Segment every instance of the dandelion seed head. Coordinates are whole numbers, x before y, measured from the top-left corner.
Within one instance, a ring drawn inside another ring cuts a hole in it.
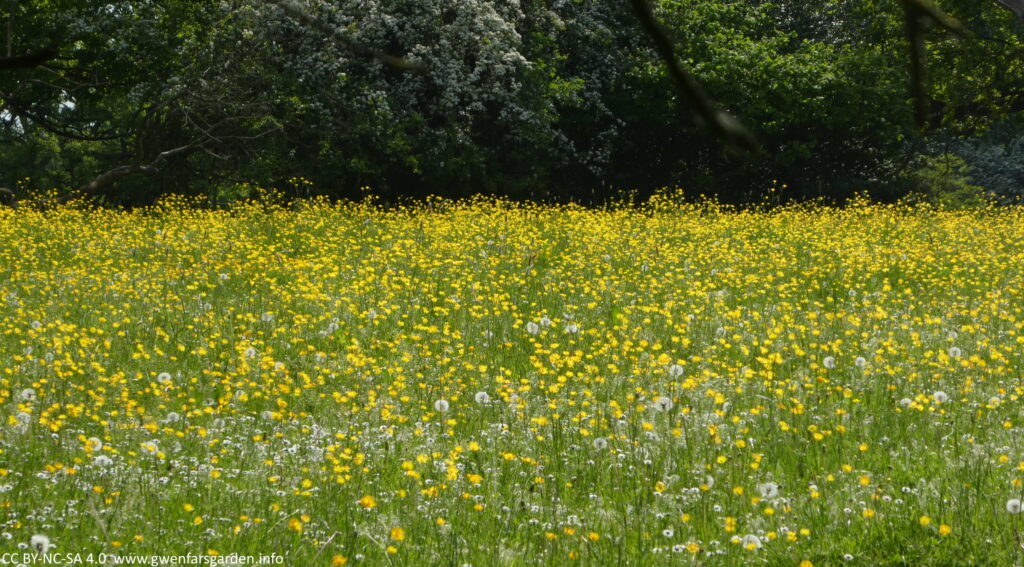
[[[773,499],[778,497],[780,492],[779,489],[779,485],[773,482],[765,482],[757,485],[758,491],[762,498],[767,499]]]
[[[760,538],[757,535],[749,534],[742,537],[740,543],[744,549],[750,550],[754,550],[761,549],[763,545]]]
[[[31,536],[29,543],[30,548],[36,551],[36,552],[45,554],[51,549],[55,547],[52,543],[49,537],[41,534],[36,534]]]
[[[674,406],[674,402],[669,398],[664,396],[660,396],[654,400],[653,404],[655,408],[659,411],[664,412],[670,411]]]

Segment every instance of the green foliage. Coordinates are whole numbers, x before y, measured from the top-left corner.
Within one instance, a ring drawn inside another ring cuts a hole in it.
[[[1020,202],[1024,194],[1024,136],[1021,135],[1020,120],[1016,120],[998,124],[982,136],[952,141],[949,149],[971,166],[970,175],[972,182],[984,188],[998,197],[1001,202]]]
[[[989,193],[982,187],[972,183],[971,174],[972,168],[959,156],[949,153],[936,156],[919,156],[916,169],[909,176],[911,191],[909,196],[910,200],[924,201],[948,209],[982,207],[990,201]]]
[[[781,199],[825,198],[836,202],[865,189],[883,199],[904,194],[904,167],[934,135],[915,129],[909,96],[902,12],[899,2],[832,0],[810,4],[794,1],[659,0],[655,11],[685,64],[717,102],[755,132],[766,154],[753,160],[726,152],[681,100],[627,3],[610,1],[497,3],[474,0],[303,0],[297,4],[317,21],[339,31],[335,38],[297,21],[272,4],[250,0],[95,3],[58,0],[46,2],[0,2],[0,45],[19,55],[55,43],[60,57],[39,68],[0,72],[0,187],[29,176],[38,187],[68,190],[104,180],[88,191],[110,203],[147,203],[168,192],[203,194],[215,200],[237,198],[244,182],[294,192],[287,179],[308,176],[318,191],[354,198],[368,184],[385,200],[433,194],[455,197],[482,192],[523,198],[606,201],[632,189],[642,198],[658,187],[682,185],[691,193],[717,194],[725,203],[756,199],[770,178],[789,185]],[[947,0],[940,4],[973,34],[965,41],[936,28],[925,35],[932,128],[968,140],[1021,114],[1024,73],[1020,24],[994,2]],[[423,72],[399,72],[367,52],[405,58]],[[120,168],[131,172],[108,179],[102,175]]]

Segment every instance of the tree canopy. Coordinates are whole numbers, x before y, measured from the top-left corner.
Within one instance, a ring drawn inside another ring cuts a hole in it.
[[[593,201],[675,185],[735,202],[760,197],[764,191],[786,185],[785,197],[841,199],[860,191],[892,199],[924,184],[940,156],[960,160],[948,173],[1009,198],[1024,192],[1024,161],[1015,127],[1024,112],[1024,26],[1017,0],[826,0],[822,2],[685,0],[491,2],[480,0],[226,0],[218,2],[127,0],[121,2],[0,0],[0,184],[23,194],[29,187],[95,196],[108,203],[143,204],[167,193],[204,194],[217,201],[247,196],[254,186],[354,197],[365,187],[387,199],[436,195],[456,197],[480,192],[522,198]]]

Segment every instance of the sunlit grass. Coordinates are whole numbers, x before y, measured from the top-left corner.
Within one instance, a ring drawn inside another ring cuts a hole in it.
[[[228,212],[195,209],[172,203],[131,213],[73,208],[0,211],[0,551],[13,551],[43,533],[63,552],[285,554],[289,564],[536,564],[1007,565],[1021,562],[1022,428],[1024,210],[1012,209],[954,213],[876,206],[741,213],[712,206],[679,206],[664,198],[649,207],[595,210],[475,202],[386,211],[369,205],[240,206]]]

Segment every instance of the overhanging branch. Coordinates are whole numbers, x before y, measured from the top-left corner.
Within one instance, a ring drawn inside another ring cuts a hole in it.
[[[1019,18],[1024,20],[1024,0],[995,0],[1000,4],[1011,11]]]
[[[113,168],[102,173],[92,180],[78,188],[71,196],[88,196],[96,194],[108,186],[125,177],[138,173],[149,173],[158,171],[163,162],[176,155],[189,153],[198,150],[202,147],[203,143],[191,143],[161,153],[154,159],[148,163],[142,164],[125,165]]]
[[[653,41],[657,53],[665,64],[678,90],[686,101],[694,107],[698,114],[713,132],[731,146],[753,153],[759,153],[761,149],[757,139],[737,119],[727,112],[719,108],[707,94],[696,79],[688,72],[678,60],[671,40],[655,19],[647,0],[632,0],[634,10],[643,28]]]
[[[31,53],[24,55],[0,58],[0,70],[26,69],[40,66],[57,57],[58,51],[56,46],[52,45]]]

